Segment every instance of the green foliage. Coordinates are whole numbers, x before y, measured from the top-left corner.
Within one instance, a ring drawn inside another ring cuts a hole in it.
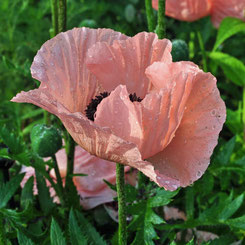
[[[178,191],[172,192],[157,188],[152,194],[151,191],[148,195],[154,194],[154,197],[149,197],[145,200],[142,200],[135,204],[131,204],[128,208],[128,213],[135,215],[133,220],[127,229],[131,230],[136,231],[136,235],[132,243],[133,245],[140,244],[156,244],[152,241],[159,238],[155,230],[154,225],[159,225],[165,223],[162,217],[161,217],[155,212],[154,208],[160,207],[169,204],[172,200],[173,197],[177,195]]]
[[[33,176],[29,178],[25,184],[25,185],[21,193],[21,207],[24,208],[28,207],[29,205],[33,203],[33,190],[34,182],[34,178]]]
[[[94,245],[105,245],[107,244],[104,240],[96,230],[89,222],[81,212],[76,211],[75,213],[79,222],[80,226],[81,227],[83,228],[82,231],[83,234],[86,238],[89,244]]]
[[[4,183],[0,183],[0,209],[6,206],[8,202],[12,197],[20,186],[20,184],[24,176],[24,174],[19,174],[14,177],[9,181],[5,184]]]
[[[179,21],[166,17],[167,37],[171,40],[182,40],[186,43],[173,41],[173,60],[190,60],[202,67],[207,62],[207,70],[217,77],[217,84],[227,107],[227,121],[221,133],[218,145],[213,154],[210,165],[203,176],[192,185],[175,192],[169,192],[159,188],[145,178],[139,186],[126,185],[126,198],[128,210],[128,244],[157,244],[161,245],[172,244],[200,244],[197,231],[207,231],[216,234],[219,238],[201,244],[218,245],[228,245],[245,240],[245,205],[244,201],[245,169],[244,117],[245,111],[244,87],[245,83],[245,21],[229,17],[223,20],[218,30],[213,28],[209,16],[193,23]],[[0,79],[1,83],[0,98],[0,143],[4,143],[8,148],[0,149],[0,156],[14,162],[13,166],[4,174],[10,179],[0,183],[0,216],[4,229],[7,244],[35,244],[39,245],[60,244],[117,244],[117,225],[116,221],[117,205],[116,200],[105,207],[102,205],[91,210],[81,210],[76,189],[71,179],[64,191],[65,203],[54,203],[47,186],[48,182],[56,186],[50,174],[53,167],[52,160],[45,161],[32,152],[29,135],[34,125],[44,123],[43,110],[30,104],[19,104],[8,101],[20,91],[34,89],[40,84],[31,78],[30,67],[35,54],[44,42],[50,38],[51,24],[50,0],[35,1],[31,0],[1,0],[0,9],[0,45],[1,58],[0,63]],[[67,9],[68,29],[85,26],[92,28],[111,28],[131,36],[147,29],[144,5],[144,1],[134,0],[117,1],[113,0],[69,0]],[[163,209],[165,205],[179,209],[187,219],[167,219]],[[34,167],[36,175],[28,179],[23,189],[19,187],[23,177],[21,171],[22,165]],[[62,132],[64,129],[52,114],[49,121]],[[38,195],[32,194],[37,182]],[[116,190],[114,185],[105,181],[112,190]],[[153,10],[153,18],[157,19],[157,11]],[[74,176],[83,178],[83,174],[74,174]],[[189,241],[184,240],[189,231]]]
[[[51,245],[66,245],[66,241],[64,236],[61,230],[61,229],[58,224],[55,220],[55,219],[52,218],[50,233],[50,239]]]
[[[54,207],[55,206],[51,197],[50,196],[49,189],[46,184],[46,182],[43,176],[37,171],[35,173],[36,175],[37,187],[39,195],[38,196],[39,201],[41,209],[44,213],[45,214],[51,213],[51,212]]]
[[[221,23],[218,32],[215,44],[214,45],[213,51],[217,50],[218,47],[227,39],[236,34],[240,32],[244,32],[245,34],[245,24],[242,20],[230,17],[226,17]]]
[[[74,212],[71,208],[69,218],[69,230],[70,240],[72,245],[87,245],[88,243],[86,238],[83,234],[83,232],[80,226],[79,225],[74,213]]]
[[[20,231],[18,231],[17,234],[19,245],[34,245],[33,241],[26,236]]]
[[[224,73],[231,81],[237,85],[242,86],[244,86],[245,84],[244,78],[245,76],[245,65],[241,61],[234,57],[224,53],[220,52],[211,52],[209,55],[209,57],[217,63],[222,69]]]

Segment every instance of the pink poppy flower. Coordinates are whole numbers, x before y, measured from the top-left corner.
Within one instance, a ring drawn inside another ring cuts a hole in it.
[[[74,183],[81,198],[80,201],[81,205],[86,209],[90,209],[103,203],[112,202],[114,197],[116,196],[116,192],[110,189],[107,185],[103,180],[106,180],[112,184],[115,184],[116,180],[116,168],[115,163],[110,162],[96,157],[91,155],[80,147],[81,146],[76,146],[75,150],[74,163],[74,173],[80,173],[87,174],[87,176],[78,176],[73,178]],[[57,162],[64,185],[65,183],[66,169],[67,163],[67,159],[65,149],[62,149],[56,153]],[[35,176],[34,168],[30,167],[23,167],[21,172],[27,172],[21,184],[22,187],[24,187],[25,183],[31,176]],[[59,199],[56,195],[55,190],[52,188],[50,183],[46,181],[48,187],[50,187],[50,194],[54,199],[55,202],[59,203]],[[52,168],[50,175],[56,183],[56,176],[54,171]],[[35,195],[38,193],[36,185],[36,181],[33,190]],[[127,167],[124,171],[128,171],[131,168]]]
[[[206,16],[211,15],[211,18],[214,25],[217,29],[222,20],[226,17],[234,17],[239,18],[245,21],[245,0],[180,0],[166,0],[166,15],[182,21],[194,21]],[[152,0],[152,4],[153,8],[158,9],[158,0]]]
[[[140,33],[133,37],[128,37],[111,30],[101,29],[77,28],[58,35],[44,44],[38,52],[33,62],[31,69],[33,77],[41,81],[40,88],[19,94],[11,101],[32,103],[41,107],[58,116],[75,141],[89,153],[103,159],[124,164],[138,169],[159,185],[169,190],[174,190],[180,186],[186,186],[201,177],[209,164],[210,157],[217,143],[218,135],[225,120],[225,106],[216,87],[216,79],[209,73],[205,73],[191,62],[181,62],[173,63],[171,55],[171,42],[165,39],[160,41],[154,33]],[[101,93],[105,97],[102,101]]]

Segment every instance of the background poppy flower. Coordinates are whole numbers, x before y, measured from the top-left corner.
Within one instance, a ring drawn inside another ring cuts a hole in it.
[[[91,155],[80,147],[81,146],[76,146],[75,150],[74,163],[74,173],[80,173],[87,174],[87,176],[82,176],[73,177],[73,181],[78,193],[80,196],[80,202],[84,209],[90,209],[103,203],[112,202],[114,197],[116,196],[116,192],[110,189],[106,183],[102,180],[106,180],[112,184],[115,184],[116,180],[116,167],[114,163],[101,159]],[[60,149],[56,154],[57,161],[60,173],[64,184],[65,183],[67,160],[65,149]],[[27,181],[31,176],[35,176],[35,170],[31,167],[27,167],[23,166],[21,171],[26,173],[21,185],[23,188]],[[52,188],[50,183],[46,181],[47,184],[50,188],[50,195],[54,198],[54,202],[58,202],[59,204],[59,199],[56,195],[55,190]],[[55,171],[51,169],[50,176],[56,181]],[[34,191],[35,196],[38,192],[37,187],[35,182],[33,191]],[[127,167],[124,171],[128,171],[131,168]],[[131,178],[131,175],[128,176]],[[127,174],[126,177],[127,180]]]
[[[180,0],[182,1],[176,0],[166,0],[166,15],[179,20],[186,21],[194,21],[206,16],[211,15],[213,25],[217,28],[222,20],[226,17],[232,17],[239,18],[245,21],[245,1],[241,0]],[[158,9],[158,0],[152,0],[152,4],[153,8]]]
[[[225,106],[220,97],[216,84],[216,79],[209,73],[205,73],[191,62],[181,62],[173,63],[171,56],[171,42],[165,39],[160,41],[154,33],[140,33],[131,38],[111,30],[79,28],[58,35],[44,44],[38,52],[31,67],[33,77],[42,82],[39,88],[28,92],[21,92],[11,101],[33,103],[58,116],[76,142],[91,154],[107,160],[124,164],[138,169],[159,185],[169,190],[174,190],[180,186],[187,186],[200,177],[207,168],[211,154],[217,142],[218,135],[225,120]],[[100,96],[102,92],[108,92],[107,96],[97,106],[93,121],[86,117],[86,109],[96,95]],[[131,101],[132,96],[137,100]]]

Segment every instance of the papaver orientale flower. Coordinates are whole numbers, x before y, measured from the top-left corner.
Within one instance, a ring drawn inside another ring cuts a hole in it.
[[[33,103],[58,116],[75,141],[88,152],[100,158],[130,166],[141,171],[160,186],[172,191],[181,186],[186,186],[201,177],[209,164],[210,157],[217,143],[218,135],[225,120],[225,106],[216,87],[216,78],[209,73],[205,73],[194,64],[190,62],[172,62],[171,51],[171,43],[168,39],[159,40],[156,34],[143,32],[132,37],[128,37],[112,30],[102,29],[77,28],[60,34],[45,43],[38,52],[31,67],[32,76],[42,82],[38,89],[20,93],[11,101]]]
[[[211,15],[212,22],[215,27],[218,27],[221,21],[226,17],[232,17],[239,18],[245,22],[245,0],[166,0],[166,15],[182,21],[194,21],[206,16]],[[153,8],[158,9],[158,0],[152,0],[152,4]]]
[[[115,184],[116,180],[116,164],[93,156],[87,152],[79,146],[76,146],[75,150],[74,161],[74,173],[80,173],[87,174],[87,176],[79,176],[73,177],[73,181],[78,193],[80,196],[80,202],[82,206],[86,209],[91,209],[98,205],[109,202],[112,202],[114,197],[116,196],[116,192],[110,189],[106,183],[102,180],[106,180],[112,184]],[[62,180],[64,184],[66,175],[67,159],[65,149],[60,149],[56,154],[57,161]],[[27,167],[23,166],[21,171],[26,173],[21,185],[23,187],[27,181],[31,176],[35,176],[35,170],[31,167]],[[51,186],[48,180],[46,180],[47,186],[49,186],[50,193],[54,200],[54,201],[59,203],[59,199],[56,195],[55,190]],[[56,183],[56,176],[53,168],[50,172],[50,175]],[[34,186],[34,194],[38,194],[36,183],[35,181]],[[127,167],[124,171],[128,171],[131,168]],[[129,174],[129,178],[131,177]],[[127,180],[127,174],[126,177]]]

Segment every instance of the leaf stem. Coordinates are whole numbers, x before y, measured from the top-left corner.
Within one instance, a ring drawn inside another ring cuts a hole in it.
[[[148,27],[148,31],[150,32],[154,32],[155,27],[155,23],[153,11],[152,4],[152,0],[145,0],[145,6],[147,19]]]
[[[208,71],[207,64],[207,58],[205,49],[203,39],[201,34],[200,31],[197,31],[197,35],[199,44],[201,51],[202,55],[203,67],[204,72],[207,72]]]
[[[124,165],[117,163],[116,166],[116,181],[118,200],[118,219],[119,223],[118,236],[118,244],[121,245],[126,245],[127,243],[127,232],[126,213],[126,206],[125,189],[124,170]]]
[[[166,31],[165,14],[165,0],[158,0],[158,22],[157,29],[156,33],[157,33],[159,39],[163,39],[166,35]]]

